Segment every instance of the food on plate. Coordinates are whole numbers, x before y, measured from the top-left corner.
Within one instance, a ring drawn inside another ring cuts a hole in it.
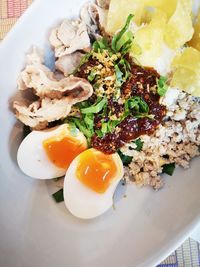
[[[121,159],[117,153],[111,155],[107,155],[95,149],[91,148],[91,149],[86,150],[77,157],[74,160],[67,171],[65,178],[64,185],[64,198],[66,206],[73,215],[80,218],[86,219],[90,219],[96,217],[100,215],[110,208],[113,204],[113,196],[116,188],[123,176],[123,165]]]
[[[134,21],[136,25],[140,25],[144,7],[144,1],[138,0],[133,1],[131,0],[125,0],[127,1],[121,0],[111,0],[110,3],[108,14],[108,18],[107,22],[106,31],[107,32],[112,35],[116,33],[117,31],[123,27],[129,14],[131,13],[134,14]]]
[[[135,31],[134,38],[135,43],[140,47],[141,51],[138,55],[135,55],[135,50],[133,46],[133,56],[144,66],[152,66],[156,65],[156,62],[158,58],[162,55],[163,51],[163,47],[165,30],[167,19],[166,14],[160,10],[156,10],[156,11],[150,14],[150,21]]]
[[[173,49],[177,49],[182,46],[188,41],[191,40],[194,31],[192,23],[192,1],[190,0],[178,0],[177,3],[176,9],[174,13],[170,18],[167,24],[165,32],[165,40],[168,46]]]
[[[78,20],[74,21],[69,20],[65,19],[61,24],[61,25],[56,28],[52,30],[49,40],[51,44],[55,49],[55,57],[59,57],[70,54],[78,50],[88,50],[90,46],[90,41],[86,25],[83,21]]]
[[[192,38],[188,44],[194,48],[200,51],[200,12],[199,14],[195,21],[194,28],[194,34]]]
[[[77,129],[67,124],[63,124],[46,130],[40,131],[33,131],[29,134],[26,137],[22,142],[19,147],[17,155],[17,161],[20,168],[26,175],[36,178],[41,179],[50,179],[60,177],[65,175],[66,171],[74,158],[82,152],[87,149],[87,141],[84,135]]]
[[[177,165],[188,169],[191,158],[199,156],[200,136],[200,53],[195,45],[197,29],[192,40],[194,26],[192,22],[192,2],[188,0],[163,1],[145,0],[112,0],[87,3],[82,7],[79,18],[72,20],[66,19],[52,30],[49,40],[55,55],[55,67],[51,69],[46,66],[40,50],[35,48],[27,57],[27,64],[19,76],[18,87],[24,99],[13,103],[16,117],[24,124],[29,133],[22,142],[19,148],[17,158],[19,166],[23,172],[29,176],[40,179],[51,179],[64,176],[64,183],[59,191],[52,195],[57,202],[65,201],[65,205],[72,214],[80,218],[87,219],[97,217],[109,209],[113,204],[113,196],[120,180],[129,183],[133,182],[140,186],[149,186],[158,191],[164,184],[164,173],[172,176]],[[191,38],[194,47],[189,47]]]
[[[47,127],[50,122],[58,120],[66,117],[69,113],[71,109],[72,105],[83,101],[87,99],[91,96],[93,92],[93,88],[87,80],[80,78],[71,75],[58,80],[57,79],[53,72],[44,65],[43,60],[35,49],[28,57],[28,63],[25,69],[21,73],[18,82],[18,89],[22,91],[26,91],[31,90],[32,94],[31,101],[26,100],[21,102],[17,101],[14,102],[13,106],[16,112],[16,117],[20,120],[25,124],[35,129],[43,129]]]
[[[175,86],[181,88],[185,91],[193,95],[194,96],[200,97],[200,51],[197,50],[191,47],[186,47],[183,51],[178,54],[177,54],[172,63],[173,74],[171,82],[172,86]]]

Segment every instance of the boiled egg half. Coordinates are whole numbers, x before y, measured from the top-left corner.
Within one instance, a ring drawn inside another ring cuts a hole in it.
[[[17,157],[18,164],[21,170],[27,175],[34,178],[41,179],[50,179],[62,176],[64,176],[67,170],[74,158],[85,150],[87,149],[87,141],[84,135],[77,129],[72,127],[68,124],[64,124],[47,130],[39,131],[32,131],[22,142],[18,150]]]
[[[94,218],[100,215],[109,209],[113,204],[113,196],[116,188],[119,182],[122,178],[124,173],[122,161],[117,153],[111,155],[107,155],[95,149],[91,148],[83,152],[74,159],[67,170],[64,182],[64,198],[65,204],[68,210],[75,216],[79,218],[85,219],[89,219]]]

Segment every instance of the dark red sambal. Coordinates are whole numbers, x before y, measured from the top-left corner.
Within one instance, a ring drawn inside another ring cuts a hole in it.
[[[95,134],[92,138],[92,147],[93,147],[105,153],[110,154],[115,152],[126,143],[137,138],[142,135],[151,135],[162,121],[166,113],[166,109],[164,105],[159,104],[160,97],[157,92],[157,80],[160,76],[154,69],[150,68],[144,68],[137,65],[133,65],[131,69],[131,76],[127,82],[122,86],[121,93],[124,98],[127,99],[134,96],[139,96],[148,104],[149,108],[149,112],[154,118],[142,117],[144,118],[138,118],[130,116],[123,120],[112,133],[106,134],[102,139]],[[118,111],[122,109],[122,106],[116,102],[115,102],[110,105],[108,104],[110,109],[115,109],[117,115]]]

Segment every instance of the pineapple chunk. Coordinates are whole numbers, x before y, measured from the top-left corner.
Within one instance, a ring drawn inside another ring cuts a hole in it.
[[[143,1],[139,0],[111,0],[109,9],[108,14],[108,16],[106,30],[109,34],[115,34],[119,29],[123,28],[124,25],[129,14],[134,14],[134,16],[133,21],[138,25],[140,25],[142,14],[144,8],[144,4]]]
[[[177,6],[175,12],[169,20],[169,21],[166,28],[165,35],[165,40],[168,46],[173,49],[176,49],[182,46],[188,41],[191,39],[194,31],[193,29],[192,20],[191,13],[192,15],[192,4],[191,0],[178,0]]]
[[[145,0],[145,5],[147,6],[156,8],[161,10],[166,13],[167,17],[170,18],[173,14],[175,11],[177,3],[178,0]]]
[[[141,52],[140,54],[136,54],[134,53],[134,49],[132,49],[132,54],[140,63],[141,64],[147,66],[154,66],[157,59],[161,54],[162,52],[164,33],[166,23],[167,19],[165,13],[164,13],[160,10],[156,10],[156,12],[152,14],[151,22],[138,29],[134,34],[135,37],[134,42],[141,48]]]
[[[182,53],[177,55],[174,59],[172,63],[172,66],[173,74],[171,82],[171,86],[180,88],[181,89],[193,95],[193,96],[200,97],[200,52],[194,48],[188,47]]]
[[[193,47],[200,51],[200,12],[197,19],[197,20],[194,26],[194,34],[192,39],[188,44]]]

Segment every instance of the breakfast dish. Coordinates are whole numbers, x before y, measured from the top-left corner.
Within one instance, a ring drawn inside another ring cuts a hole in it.
[[[58,200],[62,200],[61,194],[67,207],[72,214],[81,218],[93,218],[103,213],[113,205],[113,195],[118,184],[121,179],[128,183],[133,182],[141,186],[148,185],[157,190],[164,186],[163,172],[172,175],[176,165],[188,168],[191,159],[199,155],[200,137],[200,53],[198,45],[199,21],[192,13],[192,2],[188,0],[178,0],[169,5],[167,1],[155,1],[151,0],[137,1],[111,0],[85,4],[81,10],[79,19],[75,20],[66,19],[52,30],[49,40],[55,55],[55,66],[52,70],[46,66],[40,49],[34,47],[31,53],[27,55],[27,64],[20,74],[18,81],[18,88],[24,96],[24,100],[12,102],[16,116],[30,133],[23,140],[18,150],[17,161],[22,171],[29,176],[39,179],[50,179],[65,176],[63,188],[54,197]]]

